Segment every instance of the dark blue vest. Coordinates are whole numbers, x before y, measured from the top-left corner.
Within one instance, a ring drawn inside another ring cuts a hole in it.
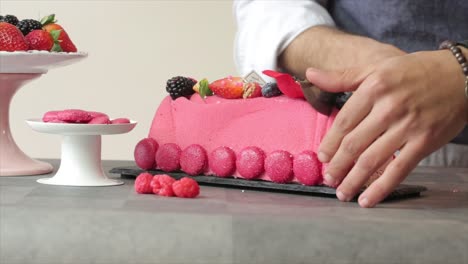
[[[448,39],[457,41],[468,39],[468,0],[329,0],[327,6],[329,11],[339,28],[350,33],[370,37],[379,41],[394,45],[405,51],[410,52],[425,50],[435,50],[441,42]],[[468,125],[462,133],[451,142],[468,144]]]

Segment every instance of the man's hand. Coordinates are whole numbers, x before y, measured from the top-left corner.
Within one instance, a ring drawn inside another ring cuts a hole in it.
[[[351,200],[374,172],[390,159],[398,149],[400,153],[390,162],[382,176],[373,182],[360,196],[358,200],[361,207],[372,207],[386,197],[410,172],[423,158],[449,141],[465,127],[468,104],[464,95],[464,77],[459,65],[451,53],[447,51],[421,52],[389,58],[371,65],[337,72],[325,72],[310,68],[306,74],[308,80],[324,90],[332,92],[355,91],[337,116],[333,125],[323,140],[319,149],[319,160],[329,164],[325,174],[325,182],[333,186],[337,186],[337,197],[343,201]]]

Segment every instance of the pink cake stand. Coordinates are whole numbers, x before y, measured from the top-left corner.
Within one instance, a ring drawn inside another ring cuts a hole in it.
[[[62,135],[63,139],[62,141],[61,162],[60,167],[55,175],[50,178],[39,179],[38,182],[44,184],[68,186],[110,186],[123,184],[124,182],[108,178],[102,169],[101,158],[101,135],[107,135],[122,134],[131,131],[136,125],[135,121],[123,124],[78,124],[56,123],[46,123],[39,119],[30,119],[25,122],[34,130],[43,133]]]
[[[48,72],[48,70],[55,67],[59,67],[71,64],[86,57],[87,53],[54,53],[42,51],[14,52],[10,52],[0,51],[0,176],[18,176],[43,174],[51,172],[53,168],[50,164],[32,159],[23,152],[16,144],[10,130],[9,121],[9,109],[11,101],[14,95],[22,86]]]

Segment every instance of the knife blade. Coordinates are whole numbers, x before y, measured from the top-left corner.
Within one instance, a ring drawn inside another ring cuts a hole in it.
[[[337,95],[336,93],[332,93],[320,90],[320,89],[305,79],[304,81],[298,81],[300,85],[303,92],[305,98],[310,105],[316,110],[321,113],[325,115],[330,115],[334,106],[336,101]]]

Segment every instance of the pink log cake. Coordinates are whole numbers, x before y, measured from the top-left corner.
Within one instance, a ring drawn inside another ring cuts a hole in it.
[[[165,149],[171,149],[168,153],[178,156],[170,159],[179,160],[190,160],[192,154],[193,161],[182,164],[196,164],[197,168],[184,167],[187,173],[196,171],[206,175],[215,175],[221,177],[231,176],[249,179],[259,179],[281,183],[296,182],[307,185],[316,185],[322,183],[322,165],[316,157],[316,152],[321,141],[327,131],[330,127],[338,110],[334,110],[331,116],[323,115],[312,108],[305,100],[281,96],[270,98],[260,97],[245,99],[226,99],[216,96],[211,96],[203,99],[197,94],[193,94],[190,98],[180,97],[175,100],[168,96],[163,100],[156,112],[148,135],[158,143],[158,150]],[[163,153],[156,153],[156,167],[160,168],[158,164],[158,158],[164,161]],[[206,162],[206,166],[200,171],[200,162]],[[180,150],[172,150],[178,146]],[[161,147],[170,143],[166,148]]]

